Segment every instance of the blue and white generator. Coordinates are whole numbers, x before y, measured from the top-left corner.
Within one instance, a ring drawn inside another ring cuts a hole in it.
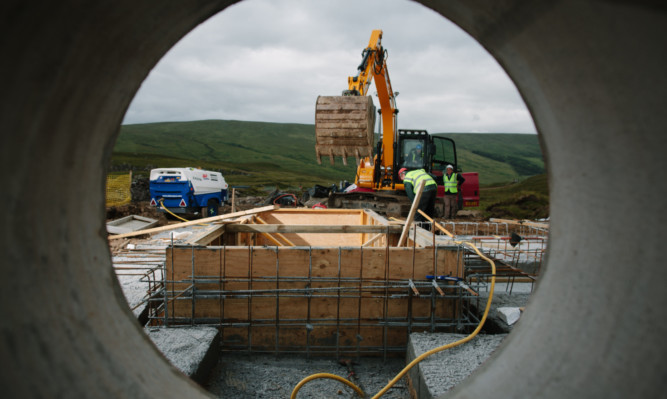
[[[151,199],[150,204],[157,207],[160,211],[165,212],[160,205],[161,202],[170,212],[180,214],[197,214],[201,213],[202,217],[218,216],[219,208],[227,199],[228,185],[221,173],[188,167],[189,168],[161,168],[150,170],[150,193]]]

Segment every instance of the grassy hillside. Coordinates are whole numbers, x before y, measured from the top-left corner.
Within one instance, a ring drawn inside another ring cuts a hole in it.
[[[447,134],[439,134],[455,140],[460,165],[463,171],[478,172],[481,185],[491,185],[499,183],[523,180],[527,177],[545,173],[544,163],[537,136],[528,134],[486,134],[451,133]]]
[[[316,161],[314,151],[315,144],[314,129],[312,125],[209,120],[205,121],[140,124],[123,126],[114,150],[112,161],[113,168],[121,168],[133,165],[140,168],[194,166],[222,171],[229,184],[288,188],[301,186],[309,187],[315,184],[329,185],[344,179],[353,180],[355,172],[354,166],[343,166],[339,159],[336,166],[320,167]]]
[[[326,159],[323,165],[317,165],[314,151],[315,143],[314,125],[212,120],[187,122],[175,122],[123,125],[112,156],[112,170],[133,169],[137,171],[160,167],[194,166],[221,171],[230,184],[270,189],[277,187],[282,189],[303,187],[308,188],[315,184],[330,185],[343,180],[354,181],[355,169],[352,165],[345,167],[339,158],[333,168]],[[470,134],[454,133],[444,135],[456,141],[460,165],[464,171],[479,171],[481,185],[490,185],[518,180],[544,172],[544,166],[536,135],[515,134]]]
[[[500,187],[489,187],[480,189],[480,209],[482,209],[484,217],[523,219],[537,219],[549,217],[549,193],[546,173],[530,177],[518,183]]]

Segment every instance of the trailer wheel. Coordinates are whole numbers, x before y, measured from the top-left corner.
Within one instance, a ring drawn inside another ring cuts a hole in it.
[[[219,213],[219,206],[218,202],[214,199],[209,199],[207,205],[204,209],[202,213],[202,218],[217,216]]]

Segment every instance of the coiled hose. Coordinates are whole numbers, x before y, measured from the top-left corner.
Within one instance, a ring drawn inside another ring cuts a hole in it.
[[[482,254],[477,247],[470,243],[458,241],[453,241],[459,245],[464,245],[469,247],[473,250],[483,259],[491,265],[492,273],[490,292],[483,315],[477,327],[472,333],[458,341],[432,349],[419,356],[412,361],[400,372],[381,390],[371,398],[375,399],[379,398],[383,395],[394,385],[413,367],[426,358],[437,353],[463,344],[473,339],[481,330],[485,322],[489,312],[492,301],[495,285],[496,270],[495,263],[490,259]],[[351,387],[358,393],[361,398],[365,397],[363,390],[345,378],[329,373],[318,373],[307,377],[298,383],[291,394],[290,398],[295,399],[298,392],[306,383],[319,378],[328,378],[337,380]],[[439,229],[447,234],[448,236],[452,237],[454,236],[432,219],[420,211],[423,215]]]

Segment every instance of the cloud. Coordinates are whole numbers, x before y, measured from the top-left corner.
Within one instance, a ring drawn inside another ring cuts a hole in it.
[[[315,103],[317,95],[336,95],[347,88],[347,77],[357,73],[356,68],[373,29],[383,29],[383,44],[388,52],[388,66],[393,89],[398,92],[399,127],[422,128],[434,132],[504,132],[535,133],[535,126],[515,87],[497,62],[476,42],[451,22],[419,4],[404,0],[341,0],[333,2],[321,2],[310,0],[245,0],[230,7],[197,27],[171,49],[153,70],[138,92],[126,115],[124,123],[220,119],[313,124]]]

